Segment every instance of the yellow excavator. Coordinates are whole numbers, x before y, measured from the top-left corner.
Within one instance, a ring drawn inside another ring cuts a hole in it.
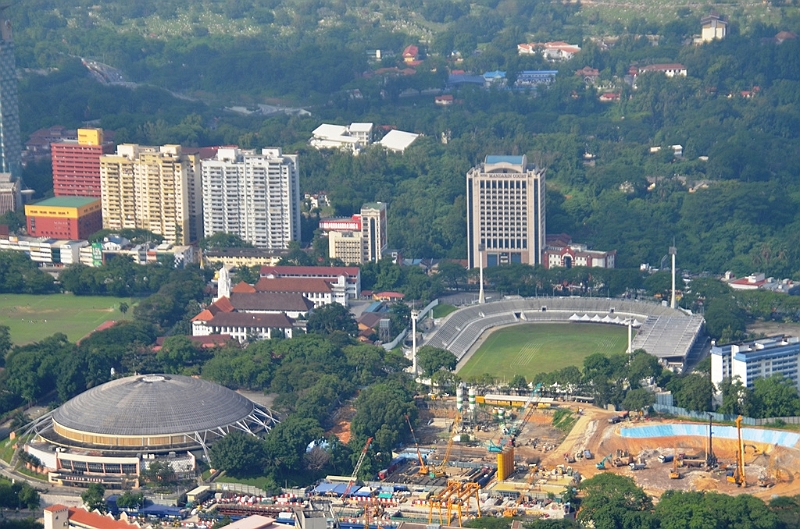
[[[678,470],[678,465],[679,459],[678,452],[676,447],[674,451],[673,460],[673,464],[671,469],[669,473],[669,479],[681,479],[682,477]]]

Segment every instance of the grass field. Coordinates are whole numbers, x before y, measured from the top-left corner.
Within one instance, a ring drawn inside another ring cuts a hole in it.
[[[73,342],[81,338],[106,321],[113,320],[130,319],[135,300],[128,298],[119,298],[99,296],[75,296],[70,294],[34,295],[12,294],[2,294],[0,298],[0,324],[10,326],[13,344],[22,345],[40,340],[55,333],[62,332]],[[131,309],[124,315],[118,310],[121,302],[127,303]]]
[[[627,346],[627,328],[622,326],[572,323],[559,323],[557,324],[524,324],[498,329],[491,334],[458,373],[462,378],[489,374],[498,378],[510,380],[515,374],[521,374],[529,380],[537,373],[554,371],[569,366],[582,367],[583,359],[592,353],[602,353],[607,355],[623,353]]]

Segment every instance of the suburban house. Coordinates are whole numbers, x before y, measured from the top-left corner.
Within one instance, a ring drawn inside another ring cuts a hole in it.
[[[701,33],[700,42],[705,43],[725,38],[727,31],[727,23],[722,16],[717,13],[713,12],[701,19]]]
[[[593,84],[599,79],[600,73],[598,69],[593,68],[586,66],[581,69],[576,71],[576,76],[577,76],[583,79],[585,83],[589,84]]]

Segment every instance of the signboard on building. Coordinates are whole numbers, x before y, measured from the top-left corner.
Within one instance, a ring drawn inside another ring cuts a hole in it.
[[[102,266],[103,262],[103,250],[102,243],[96,242],[92,244],[92,262],[94,267]]]

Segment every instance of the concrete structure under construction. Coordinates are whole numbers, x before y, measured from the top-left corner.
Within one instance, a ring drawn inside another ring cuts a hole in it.
[[[140,473],[155,461],[169,462],[177,473],[186,477],[194,474],[196,452],[205,453],[211,443],[235,430],[255,435],[268,430],[277,422],[271,412],[233,391],[208,381],[177,375],[138,375],[113,380],[84,392],[33,422],[28,429],[36,435],[25,447],[26,452],[38,458],[47,469],[50,482],[68,486],[87,486],[92,483],[101,483],[107,488],[126,488],[138,486]]]
[[[545,247],[545,172],[529,164],[526,156],[491,156],[486,156],[484,163],[469,170],[466,176],[467,186],[467,237],[469,268],[477,268],[482,258],[484,267],[488,267],[514,263],[534,265],[541,264]]]

